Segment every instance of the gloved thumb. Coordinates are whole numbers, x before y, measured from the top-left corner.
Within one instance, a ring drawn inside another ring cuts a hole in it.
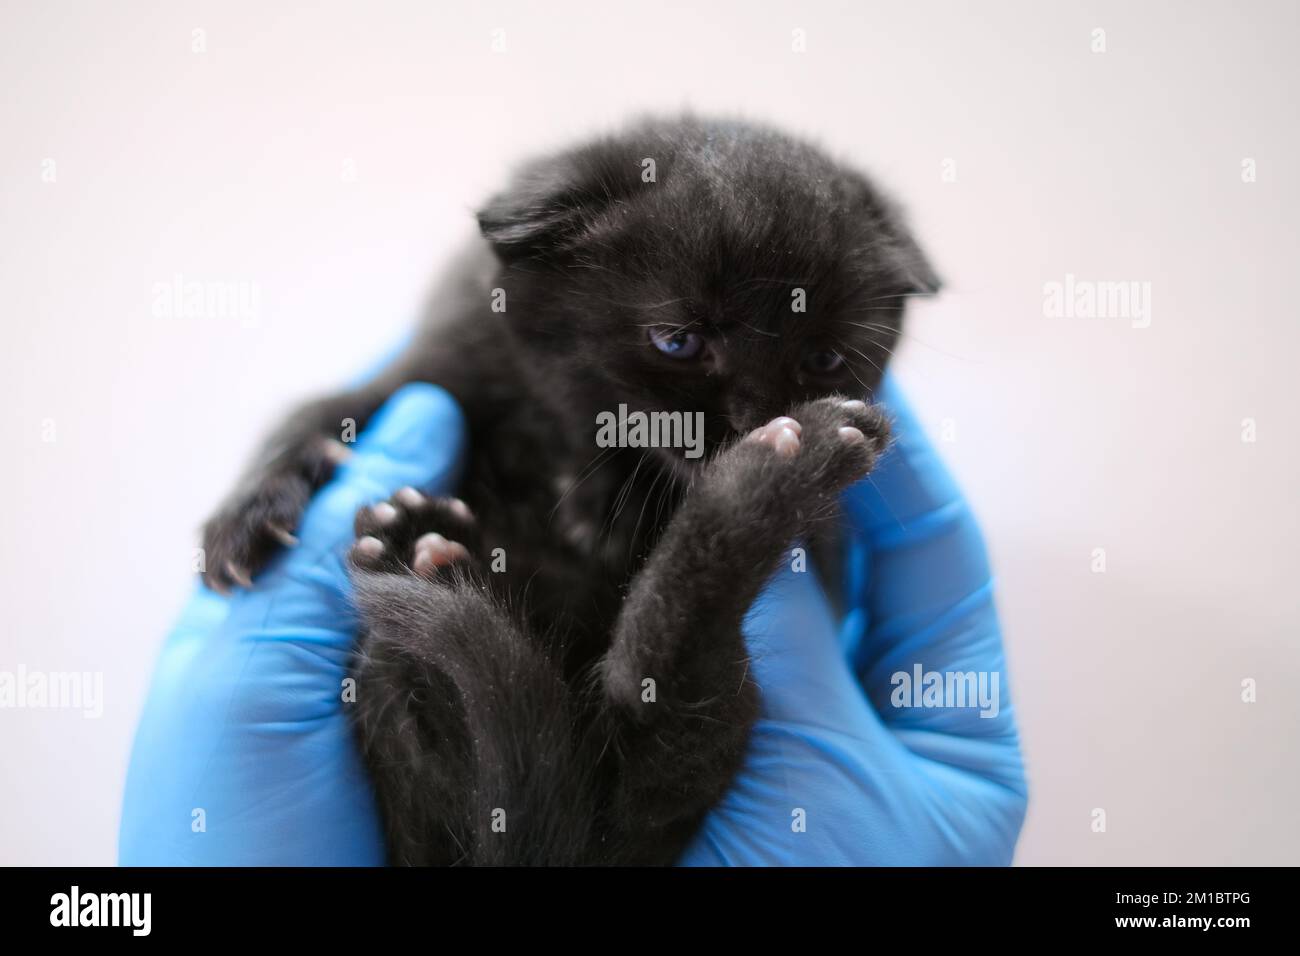
[[[787,560],[754,604],[743,626],[751,660],[752,675],[761,689],[763,719],[842,732],[869,724],[870,706],[856,681],[838,640],[838,629],[834,613],[814,569],[795,570],[799,563]]]

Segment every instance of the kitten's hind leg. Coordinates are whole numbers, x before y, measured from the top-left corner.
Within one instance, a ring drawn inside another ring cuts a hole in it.
[[[451,865],[472,860],[471,795],[466,782],[473,777],[469,736],[453,682],[429,661],[423,645],[429,636],[407,627],[376,623],[363,633],[351,674],[356,682],[355,700],[348,707],[369,772],[385,829],[389,864],[402,866]]]
[[[388,501],[360,511],[357,520],[358,539],[350,555],[357,601],[367,631],[357,660],[357,723],[386,822],[394,863],[571,864],[589,860],[594,787],[573,746],[574,728],[568,693],[557,667],[489,594],[473,556],[473,516],[455,499],[426,498],[406,489]]]

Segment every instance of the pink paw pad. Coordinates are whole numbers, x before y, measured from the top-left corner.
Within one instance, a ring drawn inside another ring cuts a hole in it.
[[[354,553],[357,558],[372,561],[382,556],[384,552],[384,543],[379,539],[372,536],[363,536],[357,540],[354,546]]]
[[[429,575],[438,569],[469,558],[469,551],[461,544],[436,533],[427,533],[415,541],[412,563],[413,570],[422,575]]]
[[[802,427],[796,420],[787,416],[781,416],[753,430],[743,441],[767,444],[781,457],[792,457],[799,452]]]

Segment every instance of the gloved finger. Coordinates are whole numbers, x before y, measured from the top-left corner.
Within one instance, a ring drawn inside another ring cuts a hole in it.
[[[761,693],[761,715],[751,743],[746,772],[727,801],[732,810],[758,804],[781,792],[780,800],[804,807],[835,804],[829,796],[849,790],[872,803],[888,803],[890,788],[904,790],[911,754],[887,729],[863,692],[848,663],[839,640],[834,613],[814,571],[796,572],[787,565],[772,579],[745,620],[744,630],[753,674]],[[851,812],[838,813],[841,827],[852,827]]]
[[[840,732],[858,725],[869,708],[839,645],[834,614],[814,568],[797,571],[788,559],[767,585],[745,619],[743,629],[750,658],[751,675],[760,688],[763,718]]]
[[[220,626],[229,610],[230,598],[200,585],[195,588],[191,597],[182,610],[172,630],[173,638],[177,635],[204,635],[210,633]]]
[[[885,724],[864,694],[847,662],[836,632],[834,617],[813,572],[796,573],[787,567],[774,578],[744,623],[752,670],[762,694],[761,716],[753,731],[743,771],[709,817],[682,859],[688,865],[782,865],[811,860],[823,865],[914,863],[1007,863],[1023,810],[1023,801],[981,774],[969,773],[962,765],[969,758],[959,739],[935,760],[920,759],[915,749]]]
[[[969,508],[895,384],[887,379],[881,394],[895,420],[895,443],[869,481],[853,487],[844,499],[853,545],[849,550],[847,596],[851,608],[844,637],[855,673],[880,720],[916,755],[980,773],[1016,791],[1025,787],[990,569],[982,536]]]
[[[915,771],[912,755],[886,730],[861,690],[839,644],[835,617],[813,570],[798,572],[787,565],[771,581],[745,620],[745,635],[751,658],[751,674],[761,690],[761,714],[749,742],[744,768],[718,806],[710,814],[681,861],[688,865],[788,865],[802,861],[828,865],[850,865],[910,858],[923,863],[942,859],[943,841],[932,839],[922,777]]]
[[[886,772],[910,754],[888,729],[852,671],[839,640],[834,613],[814,571],[795,572],[787,565],[771,580],[745,620],[744,632],[751,659],[751,672],[761,692],[761,719],[755,735],[784,738],[795,746],[791,752],[840,751],[841,758],[851,752],[853,764]]]

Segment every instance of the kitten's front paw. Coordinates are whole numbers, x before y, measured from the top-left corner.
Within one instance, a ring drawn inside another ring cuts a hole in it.
[[[754,430],[742,440],[742,444],[765,446],[777,460],[787,462],[795,480],[821,491],[837,492],[868,473],[889,441],[889,424],[880,408],[861,401],[831,397],[801,404],[788,416],[781,416]]]
[[[236,587],[252,587],[252,578],[281,546],[292,546],[297,543],[293,533],[312,493],[310,482],[296,474],[284,474],[270,477],[231,497],[203,527],[202,542],[204,561],[203,579],[210,588],[224,594]]]
[[[251,587],[253,578],[281,546],[291,547],[298,542],[293,534],[314,492],[351,453],[345,445],[333,439],[318,437],[297,442],[280,451],[273,460],[243,480],[202,529],[202,543],[205,562],[203,576],[206,584],[218,592],[227,593],[236,586]]]
[[[410,487],[400,490],[389,500],[361,509],[357,515],[355,525],[357,540],[350,552],[350,560],[356,571],[374,573],[412,573],[435,581],[440,574],[457,567],[467,568],[472,565],[479,546],[477,524],[471,511],[463,501],[449,497],[429,497]]]

